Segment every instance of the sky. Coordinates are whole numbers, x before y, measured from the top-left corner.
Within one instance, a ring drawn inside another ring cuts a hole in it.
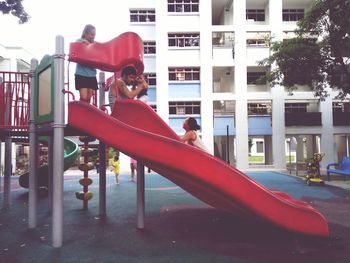
[[[19,24],[17,18],[12,15],[4,15],[0,12],[0,42],[3,46],[22,47],[32,54],[34,58],[40,60],[46,54],[54,55],[55,49],[55,41],[57,34],[64,37],[65,54],[68,54],[69,47],[69,43],[74,41],[80,37],[84,27],[87,24],[93,24],[96,28],[96,36],[95,40],[99,42],[106,42],[116,37],[123,32],[128,31],[129,15],[128,7],[122,5],[123,1],[111,0],[62,0],[58,1],[48,0],[23,0],[22,3],[26,12],[32,17],[26,24]]]

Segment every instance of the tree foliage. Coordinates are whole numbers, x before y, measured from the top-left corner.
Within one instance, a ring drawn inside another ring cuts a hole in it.
[[[30,17],[26,12],[23,7],[22,2],[22,0],[7,0],[3,1],[0,1],[0,11],[4,14],[11,14],[18,18],[20,24],[26,23],[30,18]]]
[[[286,87],[291,91],[296,89],[296,85],[307,85],[313,88],[314,94],[322,100],[327,95],[326,88],[329,87],[339,92],[338,97],[343,98],[350,93],[350,0],[315,0],[303,19],[298,22],[297,35],[295,38],[284,40],[280,42],[273,42],[271,47],[272,53],[270,57],[260,62],[261,65],[269,65],[276,63],[277,67],[267,74],[267,79],[273,85],[282,85]]]

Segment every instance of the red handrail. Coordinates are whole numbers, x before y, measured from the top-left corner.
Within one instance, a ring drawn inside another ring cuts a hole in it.
[[[26,72],[14,72],[4,71],[0,73],[0,129],[20,130],[24,129],[28,129],[29,123],[30,101],[30,73]],[[64,83],[66,89],[61,92],[70,94],[74,96],[68,96],[68,102],[75,100],[74,93],[70,89],[69,77],[68,77],[67,82],[68,83]],[[96,106],[97,104],[97,92],[94,92],[92,100],[92,104]],[[69,64],[67,70],[67,76],[69,76],[69,69]]]
[[[30,98],[29,93],[30,82],[29,73],[25,72],[0,72],[0,127],[11,128],[24,128],[28,127]]]

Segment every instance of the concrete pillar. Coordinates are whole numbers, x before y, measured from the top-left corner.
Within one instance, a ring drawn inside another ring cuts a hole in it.
[[[167,10],[167,1],[156,1],[156,5],[157,23],[155,24],[156,30],[156,38],[157,50],[156,63],[157,85],[157,112],[160,117],[167,123],[169,123],[169,118],[168,93],[168,62],[165,58],[167,57],[168,47],[168,41],[167,30],[166,26],[167,14],[168,13],[163,10]]]
[[[284,100],[284,87],[279,86],[271,87],[272,99],[272,130],[273,164],[276,169],[286,169],[285,152],[285,129]],[[271,29],[271,41],[281,41],[283,38],[283,33],[282,10],[283,8],[282,1],[273,1],[269,0],[269,24],[273,25]],[[276,65],[272,65],[272,69],[276,67]]]
[[[272,136],[264,136],[265,154],[265,163],[266,165],[270,165],[273,164],[273,153],[272,140]]]
[[[214,154],[213,121],[213,113],[212,90],[213,76],[212,65],[211,61],[212,61],[211,53],[212,47],[212,31],[207,29],[211,27],[211,1],[202,1],[200,5],[199,4],[200,10],[200,54],[201,68],[200,66],[201,74],[201,109],[201,124],[202,138],[206,143],[206,145],[209,151]]]
[[[321,171],[325,172],[327,164],[333,163],[336,157],[335,140],[334,135],[333,118],[332,101],[332,97],[330,96],[325,98],[325,101],[320,102],[320,111],[322,114],[322,123],[321,134],[320,151],[326,154],[325,155],[321,163]],[[328,91],[331,95],[331,89],[328,89]]]
[[[236,161],[236,167],[239,169],[246,169],[249,167],[248,160],[248,123],[247,100],[247,82],[246,78],[247,74],[246,51],[246,1],[234,1],[234,18],[235,40],[235,69],[234,67],[235,80],[236,108],[235,115],[237,152]]]

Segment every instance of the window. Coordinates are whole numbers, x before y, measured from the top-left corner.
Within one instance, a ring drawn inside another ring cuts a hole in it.
[[[269,103],[248,103],[248,115],[270,115],[271,111],[271,104]]]
[[[264,39],[247,39],[246,44],[247,42],[247,46],[252,47],[267,47],[268,45],[267,41]]]
[[[257,85],[257,83],[258,79],[265,76],[266,74],[266,72],[247,72],[247,84],[253,85]]]
[[[264,142],[262,141],[256,141],[256,152],[259,153],[264,153]]]
[[[285,113],[291,113],[302,112],[306,113],[307,112],[307,108],[308,104],[306,103],[285,103]]]
[[[169,81],[199,81],[200,79],[200,77],[199,68],[169,68],[168,71],[169,77]]]
[[[213,101],[213,106],[214,116],[225,115],[234,115],[235,109],[235,105],[234,101],[226,101],[223,100],[219,101]]]
[[[199,115],[200,113],[200,102],[169,102],[169,114],[172,115],[192,115],[196,114]]]
[[[212,45],[215,46],[229,47],[233,47],[234,45],[234,33],[232,32],[213,32],[212,35]]]
[[[261,21],[265,21],[265,10],[263,9],[247,9],[246,12],[246,20]]]
[[[145,41],[143,42],[144,48],[144,54],[156,54],[156,42],[154,41]]]
[[[136,22],[134,23],[143,22],[155,22],[155,10],[153,9],[146,10],[142,9],[144,10],[130,10],[130,22]]]
[[[333,113],[339,113],[346,112],[350,112],[350,102],[333,102],[332,105],[333,109]]]
[[[304,9],[283,9],[283,21],[298,21],[304,18]]]
[[[185,34],[179,33],[181,34],[168,34],[168,46],[171,47],[198,47],[199,45],[199,34],[197,33],[189,33]]]
[[[147,79],[149,85],[152,86],[156,86],[156,74],[154,73],[145,73],[145,75]]]
[[[199,0],[168,0],[168,12],[170,13],[174,12],[177,13],[184,13],[195,12],[199,12]]]

